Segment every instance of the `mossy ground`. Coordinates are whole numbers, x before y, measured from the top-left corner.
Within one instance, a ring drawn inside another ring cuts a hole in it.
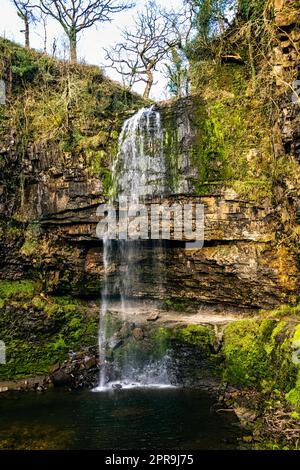
[[[243,320],[231,322],[225,329],[221,352],[216,352],[214,346],[215,338],[212,328],[200,325],[190,325],[184,328],[146,327],[144,341],[137,341],[129,334],[123,338],[123,345],[114,352],[114,359],[121,363],[124,357],[129,354],[138,357],[142,362],[149,354],[154,361],[160,359],[170,350],[176,351],[178,345],[186,347],[194,351],[200,369],[202,359],[210,362],[210,371],[215,365],[215,371],[222,375],[224,380],[235,386],[258,389],[265,394],[277,390],[295,409],[299,409],[300,397],[299,366],[294,360],[297,354],[296,346],[300,340],[299,325],[289,317],[278,320],[272,318],[272,313],[268,313],[268,318]],[[1,366],[0,375],[1,379],[12,379],[46,373],[50,365],[63,360],[69,351],[79,349],[83,346],[97,344],[98,316],[87,314],[86,304],[80,300],[65,296],[47,296],[41,292],[41,285],[37,280],[0,281],[0,339],[5,342],[7,350],[7,364]],[[123,325],[112,316],[108,315],[106,325],[108,339],[117,333]],[[278,310],[288,312],[288,305]],[[195,375],[197,371],[197,363],[193,363]],[[290,312],[295,312],[292,306]]]
[[[283,320],[279,322],[267,319],[261,320],[252,319],[233,322],[226,327],[224,334],[224,342],[223,351],[226,365],[224,378],[234,385],[251,387],[255,387],[263,391],[269,391],[277,389],[285,393],[292,388],[297,375],[297,365],[294,364],[292,358],[292,348],[294,324],[289,324]]]
[[[6,364],[0,366],[0,380],[23,378],[38,375],[47,374],[51,365],[63,361],[71,350],[79,350],[82,346],[97,345],[98,316],[88,315],[85,303],[70,297],[53,297],[45,296],[40,290],[39,284],[31,280],[15,281],[0,281],[0,339],[6,344]]]
[[[299,380],[300,370],[299,358],[300,342],[300,325],[297,313],[297,307],[285,305],[271,312],[261,312],[261,318],[246,319],[232,322],[225,327],[221,353],[223,357],[222,370],[222,380],[227,384],[235,387],[235,391],[224,395],[226,406],[248,410],[242,418],[242,423],[251,431],[252,435],[248,444],[251,449],[275,450],[280,449],[294,449],[298,447],[297,440],[298,436],[300,403],[300,384]]]

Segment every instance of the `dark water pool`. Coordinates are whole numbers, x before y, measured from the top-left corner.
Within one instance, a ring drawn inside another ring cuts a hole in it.
[[[133,389],[96,393],[87,391],[76,393],[59,390],[40,394],[26,393],[2,394],[0,398],[0,448],[13,449],[158,449],[164,448],[193,450],[200,449],[234,449],[238,447],[238,441],[241,433],[236,416],[230,412],[216,413],[213,409],[214,400],[206,393],[196,390],[174,389]]]

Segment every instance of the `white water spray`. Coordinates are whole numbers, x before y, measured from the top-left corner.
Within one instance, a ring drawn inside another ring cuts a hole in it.
[[[166,172],[163,145],[163,138],[164,134],[161,124],[160,113],[152,108],[144,108],[140,110],[132,117],[125,121],[119,138],[117,159],[113,167],[113,177],[116,194],[116,199],[126,198],[128,205],[138,204],[150,197],[163,195]],[[140,255],[143,247],[139,241],[132,243],[122,239],[118,242],[119,258],[119,264],[118,283],[120,299],[120,309],[124,325],[131,306],[130,296],[133,289],[138,283],[141,274]],[[99,349],[101,370],[99,384],[96,390],[106,390],[117,384],[108,381],[107,375],[106,348],[108,339],[106,332],[107,315],[110,306],[111,286],[109,279],[110,266],[112,262],[114,246],[111,240],[103,238],[103,258],[104,276],[99,331]],[[167,371],[167,356],[160,361],[147,362],[142,371],[130,357],[125,357],[123,368],[121,372],[121,385],[125,388],[133,386],[170,386]]]

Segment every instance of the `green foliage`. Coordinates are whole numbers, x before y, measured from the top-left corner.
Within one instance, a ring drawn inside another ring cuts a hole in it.
[[[224,379],[235,385],[253,387],[265,392],[271,392],[276,389],[282,392],[287,392],[287,397],[294,396],[294,392],[296,380],[298,368],[293,362],[292,357],[293,327],[285,322],[278,322],[269,319],[259,320],[254,319],[252,320],[242,320],[233,322],[226,327],[224,334],[224,341],[223,350],[225,361]]]
[[[259,99],[250,98],[247,94],[247,80],[243,68],[236,65],[222,65],[222,66],[202,64],[202,68],[193,66],[192,77],[197,91],[203,93],[202,103],[198,97],[193,98],[195,108],[193,121],[193,125],[197,130],[196,140],[190,151],[190,158],[193,165],[197,170],[198,176],[194,183],[197,194],[203,194],[226,187],[232,188],[242,197],[260,201],[267,197],[271,198],[275,175],[274,169],[277,164],[272,155],[272,147],[270,137],[270,125],[267,105],[264,109],[263,102]],[[284,172],[289,173],[285,168]]]
[[[19,49],[21,50],[16,50],[12,58],[12,65],[11,69],[13,74],[16,79],[21,79],[30,82],[34,80],[37,76],[40,70],[38,63],[34,60],[33,56],[28,54],[27,50]]]
[[[81,135],[78,130],[74,129],[69,129],[69,131],[59,143],[59,147],[62,152],[68,153],[72,153],[76,148],[82,136]]]
[[[169,299],[165,299],[163,302],[162,307],[163,308],[167,310],[171,310],[179,312],[184,312],[187,306],[186,302],[178,300]]]
[[[110,168],[106,167],[105,164],[107,156],[104,150],[97,150],[86,150],[88,169],[89,174],[94,175],[100,178],[103,194],[108,197],[113,186],[112,172]]]
[[[298,412],[294,411],[290,413],[290,415],[292,418],[298,420],[296,421],[300,421],[300,414]]]
[[[172,337],[172,332],[170,329],[162,327],[156,327],[152,332],[151,337],[153,340],[155,344],[155,349],[157,349],[160,351],[160,355],[163,356],[167,350],[169,346],[169,342]]]
[[[77,299],[73,297],[69,296],[54,296],[52,297],[56,305],[67,307],[73,306],[71,307],[76,307],[80,305],[80,301]]]
[[[0,38],[0,57],[3,55],[7,64],[11,68],[13,82],[17,86],[24,86],[25,83],[30,84],[34,82],[37,83],[39,79],[44,81],[46,79],[56,72],[57,68],[55,60],[44,54],[38,53],[32,50],[25,49],[12,42],[2,38]]]
[[[107,168],[101,168],[99,174],[101,181],[103,193],[105,195],[109,195],[113,187],[113,179],[111,170]]]
[[[121,113],[141,107],[144,103],[139,96],[124,90],[121,86],[106,78],[98,67],[73,64],[57,61],[44,54],[25,49],[8,41],[0,39],[0,68],[1,76],[8,80],[12,77],[10,92],[12,96],[3,112],[3,120],[7,118],[10,128],[9,132],[17,133],[17,155],[26,157],[29,146],[43,146],[58,154],[57,165],[61,166],[65,162],[80,171],[86,166],[91,178],[99,178],[102,182],[102,188],[105,195],[109,193],[112,185],[110,168],[116,153],[117,140],[124,117]],[[21,174],[21,166],[18,160],[19,168],[13,172],[6,168],[6,180],[10,182],[11,191],[17,192],[20,205],[24,194],[24,181],[17,177]],[[24,246],[23,255],[30,255],[33,250],[31,241]],[[19,220],[27,221],[27,213],[19,214]]]
[[[230,10],[232,14],[233,7],[236,7],[236,0],[202,0],[200,1],[194,1],[195,6],[197,13],[196,25],[198,30],[198,34],[202,40],[206,42],[210,39],[215,37],[223,33],[227,27],[226,19]]]
[[[272,318],[282,318],[289,317],[287,318],[299,317],[300,315],[300,304],[295,305],[283,304],[277,308],[270,311],[263,311],[262,314]]]
[[[221,62],[222,59],[231,58],[244,63],[251,79],[255,82],[258,69],[267,65],[262,62],[267,56],[270,51],[270,45],[272,37],[272,24],[274,17],[272,2],[267,2],[263,0],[202,0],[199,2],[195,2],[197,34],[190,43],[187,50],[189,58],[193,61],[213,60],[215,62]]]
[[[196,191],[200,194],[204,183],[226,180],[230,179],[230,173],[228,165],[228,160],[229,156],[225,141],[225,130],[220,119],[219,118],[222,113],[222,103],[215,103],[209,108],[208,116],[204,116],[200,114],[200,118],[198,122],[199,130],[199,136],[196,144],[191,153],[191,159],[194,165],[198,166],[198,180],[196,183]],[[206,187],[204,191],[208,191]]]
[[[39,285],[37,282],[30,280],[23,280],[19,281],[0,281],[0,299],[8,299],[19,300],[32,299],[35,294],[39,291]]]
[[[173,48],[171,52],[172,58],[171,64],[166,64],[168,82],[168,86],[170,93],[178,98],[183,96],[187,96],[189,92],[189,75],[188,68],[184,54],[180,51],[175,48]]]
[[[286,394],[286,398],[289,403],[295,408],[300,411],[300,366],[298,363],[298,369],[296,381],[293,388]],[[294,335],[292,339],[292,341],[295,345],[298,351],[300,350],[300,324],[298,324],[295,329],[294,331]],[[299,354],[300,353],[296,354],[298,362],[299,360]]]
[[[264,0],[239,0],[238,4],[238,8],[240,17],[241,18],[245,21],[261,19],[263,17],[263,13],[266,6],[266,1]]]
[[[163,310],[171,310],[177,312],[184,312],[188,310],[188,309],[195,308],[198,306],[198,301],[197,301],[190,299],[183,299],[177,298],[175,299],[171,298],[167,298],[169,299],[164,299],[161,306]]]
[[[6,343],[7,363],[0,366],[0,379],[14,379],[48,373],[49,367],[54,363],[63,361],[69,351],[79,349],[83,346],[95,345],[97,341],[98,317],[87,315],[85,309],[85,304],[69,296],[49,297],[39,293],[39,286],[34,281],[0,281],[0,339]]]
[[[67,346],[61,334],[59,334],[57,339],[51,343],[49,344],[49,348],[55,350],[53,351],[57,351],[60,350],[65,351]]]
[[[226,366],[225,378],[230,380],[233,384],[254,385],[260,385],[262,381],[266,378],[267,370],[267,356],[262,339],[264,335],[264,330],[267,325],[269,329],[274,327],[274,323],[270,321],[266,325],[265,321],[259,322],[248,320],[243,320],[229,324],[226,328],[224,336],[224,351]]]
[[[194,346],[196,346],[198,350],[205,351],[208,355],[211,353],[210,348],[212,344],[214,339],[214,335],[211,328],[205,326],[199,325],[190,325],[185,328],[177,330],[175,334],[175,338],[181,342]]]
[[[295,329],[293,339],[294,343],[296,341],[300,341],[300,324],[298,324]]]
[[[291,179],[291,174],[298,175],[298,169],[292,168],[284,155],[282,164],[280,156],[274,157],[272,143],[270,137],[274,131],[277,113],[274,103],[274,91],[272,75],[268,67],[275,30],[272,2],[249,0],[224,1],[204,0],[196,3],[198,35],[193,40],[188,49],[188,55],[191,62],[191,77],[192,91],[203,96],[208,113],[206,117],[199,111],[199,129],[204,129],[199,141],[199,149],[193,149],[195,165],[199,167],[199,180],[195,182],[197,191],[201,194],[224,187],[230,186],[243,198],[261,201],[272,196],[274,185]],[[226,16],[232,5],[236,14],[234,22],[231,14],[229,27],[226,22]]]
[[[33,254],[36,250],[37,248],[37,244],[35,240],[25,240],[25,241],[21,248],[21,253],[27,256],[29,256]]]
[[[296,386],[292,389],[286,394],[286,398],[287,400],[290,404],[292,406],[295,408],[300,410],[300,377],[298,377],[297,381]]]

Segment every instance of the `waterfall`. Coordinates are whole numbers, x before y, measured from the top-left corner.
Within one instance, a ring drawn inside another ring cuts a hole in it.
[[[126,196],[130,203],[139,202],[147,196],[161,195],[164,191],[165,171],[165,167],[163,147],[163,131],[161,126],[160,113],[152,108],[143,108],[137,112],[134,116],[125,121],[120,135],[117,159],[113,169],[116,184],[116,188],[119,196]]]
[[[114,195],[111,199],[111,203],[126,201],[128,208],[141,203],[154,196],[162,196],[164,192],[165,173],[166,173],[164,157],[163,140],[164,133],[161,124],[160,113],[152,107],[139,110],[135,115],[124,122],[119,138],[117,158],[113,166],[113,175]],[[126,322],[128,313],[132,307],[130,297],[133,288],[138,285],[141,272],[141,267],[139,261],[144,246],[139,240],[131,241],[124,239],[114,243],[107,236],[103,236],[103,257],[104,277],[102,293],[102,301],[100,314],[99,333],[100,375],[99,385],[96,390],[105,390],[112,387],[107,378],[109,366],[106,361],[106,349],[109,338],[107,336],[107,318],[110,307],[110,300],[116,287],[111,285],[109,274],[116,250],[118,254],[118,283],[117,288],[120,298],[120,311],[124,326]],[[164,386],[169,385],[167,370],[168,357],[164,357],[161,361],[150,361],[139,368],[132,356],[125,357],[120,380],[122,386],[154,386]],[[160,243],[156,243],[156,248],[161,249]],[[157,284],[161,284],[159,278]]]

